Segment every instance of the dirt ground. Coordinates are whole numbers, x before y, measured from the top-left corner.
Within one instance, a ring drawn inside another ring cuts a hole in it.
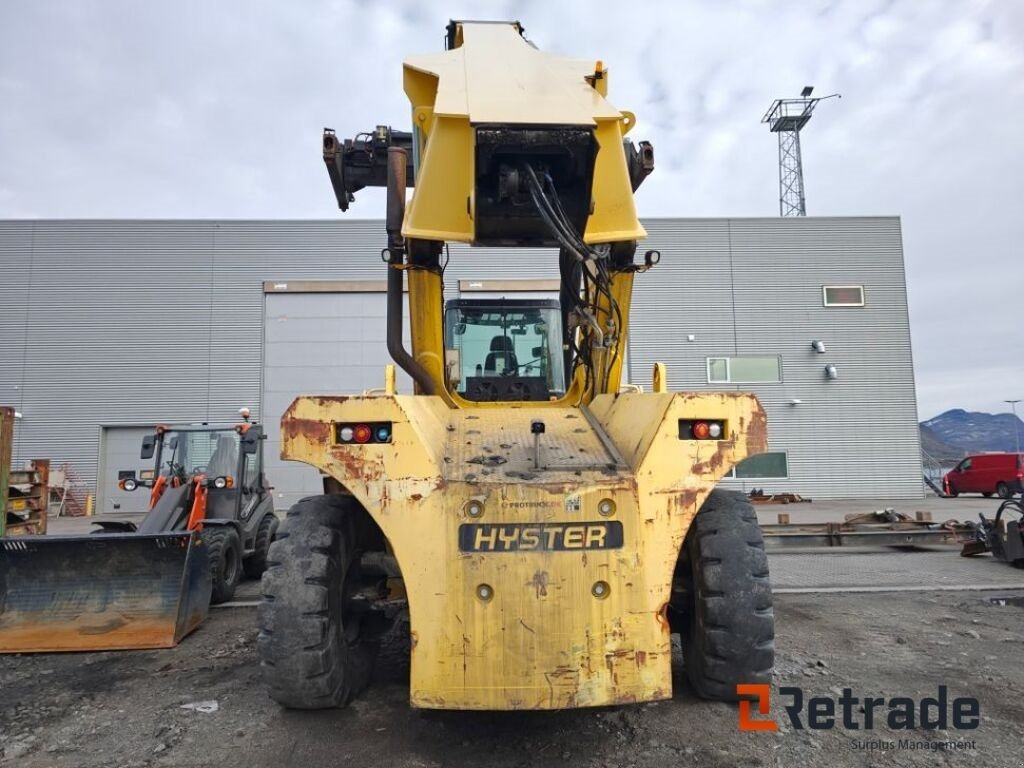
[[[700,701],[689,690],[678,653],[674,663],[675,697],[672,701],[628,707],[557,712],[475,713],[416,711],[407,706],[408,661],[398,638],[378,663],[374,685],[346,710],[295,712],[281,710],[262,690],[255,653],[254,608],[216,609],[206,624],[177,648],[168,651],[10,656],[0,657],[0,764],[24,766],[256,766],[381,765],[415,768],[434,766],[772,766],[953,765],[1016,766],[1024,764],[1024,666],[1021,662],[1023,607],[996,600],[1011,593],[949,592],[944,593],[777,595],[777,686],[802,686],[807,694],[838,698],[846,686],[857,696],[935,696],[939,684],[948,686],[950,698],[969,695],[980,699],[981,726],[972,731],[793,730],[773,691],[773,717],[780,725],[778,732],[739,732],[736,706]],[[973,741],[973,749],[940,752],[897,748],[901,737],[914,742]],[[216,712],[184,709],[183,704],[216,701]]]

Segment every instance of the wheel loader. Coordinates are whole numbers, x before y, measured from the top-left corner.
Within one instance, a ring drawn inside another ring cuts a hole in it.
[[[633,280],[659,262],[658,251],[637,252],[645,231],[637,218],[633,194],[654,167],[653,148],[627,138],[636,117],[608,103],[609,71],[601,61],[566,59],[535,49],[518,22],[452,21],[447,30],[445,51],[406,59],[403,86],[411,104],[412,131],[383,127],[344,141],[325,129],[322,154],[341,210],[366,186],[386,186],[387,347],[392,358],[414,381],[413,393],[396,392],[393,367],[386,371],[384,390],[360,394],[315,393],[295,400],[282,417],[282,458],[315,466],[324,476],[324,494],[303,499],[288,511],[263,577],[258,650],[269,695],[288,708],[343,707],[366,686],[380,640],[398,622],[408,621],[411,647],[410,700],[413,707],[456,710],[562,709],[670,699],[673,632],[680,635],[688,682],[701,697],[734,701],[738,685],[769,682],[774,661],[774,623],[767,562],[754,511],[742,496],[714,488],[738,461],[766,449],[766,418],[754,395],[734,392],[669,392],[664,365],[655,365],[649,392],[622,382]],[[547,248],[560,276],[559,299],[443,299],[448,242],[495,248]],[[402,344],[406,290],[412,349]]]
[[[153,469],[125,473],[118,485],[123,491],[150,491],[149,508],[141,522],[101,519],[94,521],[98,529],[85,536],[29,536],[0,541],[0,652],[87,650],[171,647],[202,623],[210,605],[230,600],[243,573],[252,578],[261,577],[278,523],[262,467],[262,427],[247,420],[237,425],[158,426],[143,438],[140,457],[153,462]]]

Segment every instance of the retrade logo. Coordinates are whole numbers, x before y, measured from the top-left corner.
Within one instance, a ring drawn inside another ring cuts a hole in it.
[[[972,697],[950,697],[947,686],[939,685],[935,696],[918,698],[903,696],[885,697],[855,696],[851,688],[844,688],[838,698],[826,696],[806,696],[802,687],[780,686],[778,691],[786,717],[794,730],[829,730],[838,727],[851,731],[872,730],[879,724],[893,731],[934,730],[955,730],[968,731],[977,729],[981,723],[979,699]],[[738,726],[740,731],[778,731],[778,725],[772,717],[770,701],[771,690],[768,684],[738,684],[735,691],[739,697]],[[752,707],[756,703],[759,718],[755,719]]]
[[[751,711],[752,700],[742,698],[739,702],[739,730],[744,731],[778,731],[778,724],[773,719],[763,720],[752,720]],[[770,715],[770,686],[766,684],[738,684],[736,688],[737,696],[756,696],[758,714],[766,716]]]

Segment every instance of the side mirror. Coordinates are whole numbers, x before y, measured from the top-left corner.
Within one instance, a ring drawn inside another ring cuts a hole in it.
[[[143,438],[140,456],[141,459],[150,459],[154,456],[156,441],[156,435],[147,435]]]
[[[176,435],[169,440],[168,445],[171,451],[177,450],[178,442],[178,436]]]
[[[241,451],[245,454],[251,455],[258,453],[259,443],[263,436],[260,428],[254,426],[247,429],[245,433],[241,435],[240,443]]]
[[[466,330],[466,323],[456,323],[453,327],[453,332],[455,336],[461,336],[465,334]]]
[[[532,358],[540,358],[543,356],[544,348],[541,346],[536,346],[532,348]]]

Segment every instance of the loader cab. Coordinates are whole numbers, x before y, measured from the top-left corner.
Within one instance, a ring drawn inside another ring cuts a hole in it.
[[[458,299],[447,302],[445,314],[445,335],[447,379],[450,389],[466,400],[478,402],[529,401],[546,401],[561,398],[566,392],[566,381],[562,343],[561,315],[558,301],[546,299],[502,299]]]
[[[142,475],[145,484],[163,483],[175,487],[190,483],[200,476],[204,477],[207,496],[207,517],[214,519],[246,519],[267,492],[263,471],[262,428],[258,423],[222,427],[199,426],[177,427],[161,427],[143,440],[141,458],[154,458],[154,469]]]

